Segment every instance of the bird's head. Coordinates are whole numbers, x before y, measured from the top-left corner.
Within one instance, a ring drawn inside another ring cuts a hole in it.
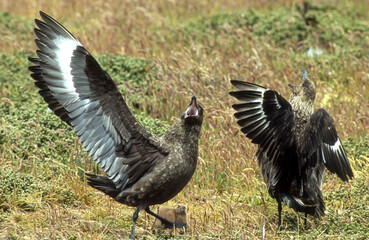
[[[176,213],[179,214],[186,214],[187,212],[186,206],[184,205],[176,205],[175,210]]]
[[[290,98],[291,99],[297,97],[301,98],[301,99],[306,101],[310,101],[314,102],[316,94],[316,89],[314,84],[308,77],[307,72],[305,69],[301,69],[302,73],[302,80],[301,84],[298,85],[288,84],[289,87],[291,87],[292,91]]]
[[[181,119],[186,123],[184,124],[193,125],[199,125],[201,126],[203,119],[203,109],[201,105],[197,103],[197,100],[195,96],[193,96],[189,105],[183,114]]]

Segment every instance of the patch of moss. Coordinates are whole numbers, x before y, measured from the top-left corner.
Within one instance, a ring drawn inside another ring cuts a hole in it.
[[[25,210],[33,212],[34,208],[25,198],[31,194],[39,190],[40,188],[37,183],[37,179],[30,175],[26,173],[21,173],[16,171],[12,169],[0,169],[0,178],[1,182],[0,187],[0,209],[7,210],[8,208],[7,202],[12,201],[15,205]]]
[[[20,106],[11,106],[4,104],[0,104],[0,109],[4,114],[0,121],[4,122],[0,126],[0,143],[6,146],[13,146],[6,149],[10,155],[15,156],[14,161],[18,158],[27,159],[31,156],[40,155],[44,158],[52,158],[63,163],[66,163],[66,159],[69,159],[69,155],[73,148],[75,136],[74,132],[63,122],[50,112],[48,113],[46,103],[43,107],[40,102],[34,105],[30,102]],[[46,164],[47,161],[44,161],[39,164]]]
[[[132,58],[124,55],[119,55],[107,54],[105,53],[96,57],[102,68],[109,74],[112,79],[118,83],[118,84],[128,88],[141,88],[142,86],[146,86],[147,80],[150,75],[156,71],[155,66],[149,61],[145,59]]]
[[[20,52],[15,52],[12,54],[4,54],[0,53],[0,98],[6,97],[10,99],[17,105],[24,102],[28,101],[32,101],[35,99],[37,90],[34,86],[34,84],[29,75],[28,67],[30,64],[27,58],[33,54],[27,51],[22,51]]]
[[[298,42],[306,41],[312,45],[317,45],[328,48],[338,46],[340,51],[348,51],[358,54],[365,54],[365,49],[368,49],[368,44],[366,39],[369,35],[369,25],[355,15],[351,15],[338,10],[331,6],[314,4],[308,4],[304,9],[300,6],[293,8],[283,8],[270,12],[248,10],[244,10],[231,12],[219,12],[209,16],[204,16],[194,20],[184,23],[183,28],[185,29],[186,35],[199,40],[205,39],[209,35],[215,38],[222,37],[226,37],[232,39],[232,35],[238,35],[241,33],[244,42],[251,37],[259,39],[281,47],[288,46],[297,46]],[[355,48],[348,50],[347,45],[355,46]]]
[[[5,197],[12,195],[10,194],[16,193],[22,195],[28,195],[28,194],[33,192],[38,189],[37,183],[36,179],[32,176],[25,173],[16,172],[15,170],[11,169],[0,169],[1,178],[0,191],[1,192],[0,196]]]
[[[165,133],[169,126],[169,124],[158,119],[154,119],[149,117],[144,113],[140,113],[140,114],[135,115],[137,119],[147,130],[151,132],[155,135],[160,137],[162,135]]]
[[[344,145],[346,150],[350,155],[352,157],[356,159],[360,158],[360,156],[364,156],[369,157],[369,151],[368,153],[369,145],[369,137],[367,136],[363,136],[358,139],[354,139],[350,138],[346,141],[345,140]]]
[[[146,103],[144,98],[150,95],[150,90],[148,86],[148,82],[152,75],[157,71],[155,66],[152,62],[145,59],[133,58],[126,56],[122,55],[106,54],[106,53],[95,57],[101,66],[109,75],[113,81],[117,83],[119,89],[127,103],[137,109],[144,110],[143,105]]]

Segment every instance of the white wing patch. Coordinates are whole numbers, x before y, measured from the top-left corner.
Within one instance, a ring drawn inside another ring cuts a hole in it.
[[[72,90],[74,93],[76,90],[73,83],[73,77],[71,73],[72,68],[71,67],[71,61],[73,53],[73,52],[77,47],[78,46],[82,46],[79,42],[71,39],[67,39],[59,36],[54,41],[55,45],[59,48],[56,52],[55,50],[56,57],[55,61],[56,60],[58,64],[63,75],[64,81],[64,87],[70,91]]]
[[[346,157],[346,154],[342,146],[340,139],[338,138],[336,142],[332,145],[324,143],[324,145],[329,151],[334,153],[337,156],[342,156]],[[322,158],[323,158],[323,162],[326,163],[326,161],[324,151],[325,153],[324,148],[321,148]]]
[[[340,139],[337,139],[337,140],[333,146],[330,146],[333,151],[336,152],[341,148],[341,144]]]

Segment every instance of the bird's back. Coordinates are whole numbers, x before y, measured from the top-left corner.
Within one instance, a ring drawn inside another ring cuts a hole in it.
[[[163,203],[169,200],[179,193],[190,180],[196,168],[198,153],[198,137],[201,126],[196,129],[188,130],[181,120],[172,125],[168,130],[160,139],[161,146],[171,150],[170,151],[167,157],[160,159],[155,159],[155,161],[143,177],[133,184],[128,186],[115,197],[116,201],[132,206],[137,206],[141,204],[145,204],[150,205]]]

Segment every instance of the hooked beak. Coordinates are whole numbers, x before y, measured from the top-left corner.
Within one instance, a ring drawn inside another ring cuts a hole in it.
[[[302,80],[304,80],[304,78],[308,78],[307,71],[306,69],[301,69],[302,73]]]
[[[185,112],[185,118],[189,117],[190,116],[197,116],[198,114],[197,103],[196,98],[194,95],[191,100],[191,102]]]

